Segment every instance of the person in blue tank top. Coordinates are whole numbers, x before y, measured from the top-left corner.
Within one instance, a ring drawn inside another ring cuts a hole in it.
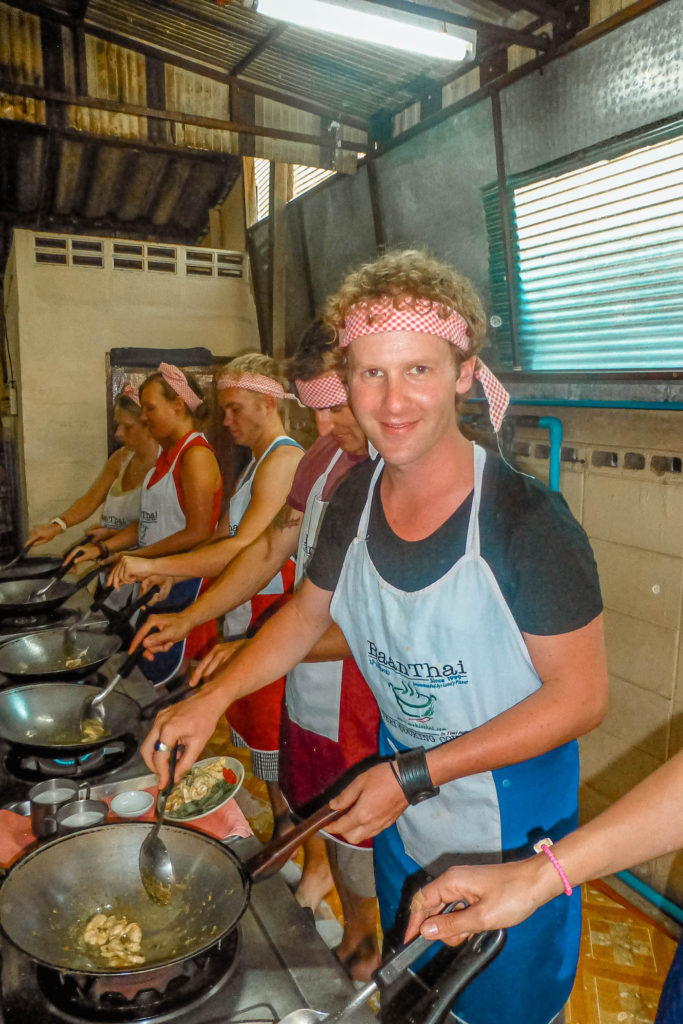
[[[557,841],[577,824],[578,756],[576,738],[596,726],[605,712],[607,687],[599,583],[588,540],[561,497],[466,439],[459,428],[458,406],[476,380],[482,385],[495,431],[499,430],[509,396],[477,355],[485,340],[486,316],[472,285],[449,267],[418,251],[388,254],[347,276],[326,312],[346,354],[349,395],[355,416],[381,458],[354,470],[331,499],[304,582],[289,604],[189,702],[159,716],[141,751],[164,781],[168,747],[181,738],[186,747],[180,770],[196,760],[224,704],[256,690],[299,661],[334,622],[379,704],[381,761],[357,777],[331,804],[343,814],[331,828],[351,843],[375,835],[375,872],[384,932],[402,938],[414,890],[452,863],[508,861],[528,856],[542,837]],[[454,1011],[464,1024],[545,1024],[560,1019],[575,976],[580,933],[580,899],[555,899],[509,932],[505,950],[459,997]]]

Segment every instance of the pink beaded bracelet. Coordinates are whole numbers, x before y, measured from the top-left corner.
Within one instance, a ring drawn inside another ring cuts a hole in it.
[[[558,873],[563,884],[564,891],[568,897],[572,895],[573,889],[564,870],[557,859],[549,848],[554,844],[550,838],[545,838],[534,844],[534,851],[537,853],[544,853],[548,858]]]

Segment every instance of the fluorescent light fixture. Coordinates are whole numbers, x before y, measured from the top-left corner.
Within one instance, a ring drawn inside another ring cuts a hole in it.
[[[431,57],[439,60],[464,61],[473,51],[472,34],[464,30],[462,35],[455,34],[450,26],[442,31],[390,17],[369,13],[351,6],[328,3],[323,0],[257,0],[256,8],[259,13],[275,19],[283,20],[310,30],[328,33],[379,46],[383,46]]]

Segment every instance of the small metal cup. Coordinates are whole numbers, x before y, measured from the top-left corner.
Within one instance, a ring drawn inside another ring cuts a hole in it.
[[[79,791],[79,785],[70,779],[60,778],[53,778],[37,784],[30,789],[28,796],[30,804],[31,826],[35,838],[47,838],[57,834],[56,814],[60,807],[64,804],[77,799]]]
[[[63,805],[58,810],[56,814],[57,831],[59,835],[65,835],[103,823],[107,817],[109,808],[106,802],[87,799],[77,799]]]

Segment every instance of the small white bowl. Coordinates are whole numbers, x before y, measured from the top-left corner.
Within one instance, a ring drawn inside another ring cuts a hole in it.
[[[112,799],[111,804],[111,810],[120,817],[137,817],[146,813],[152,806],[154,802],[153,795],[145,791],[128,791],[119,794]]]

